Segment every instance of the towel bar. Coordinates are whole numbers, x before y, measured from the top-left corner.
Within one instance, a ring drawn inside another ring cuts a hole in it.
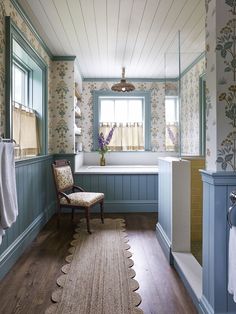
[[[1,142],[8,143],[14,143],[15,145],[13,146],[17,147],[20,147],[20,145],[16,143],[17,142],[13,139],[9,139],[0,137],[0,144]]]
[[[236,207],[236,191],[232,191],[230,194],[230,197],[229,197],[232,203],[233,204],[229,207],[227,215],[227,220],[230,228],[232,228],[233,225],[231,219],[231,214],[234,207]]]

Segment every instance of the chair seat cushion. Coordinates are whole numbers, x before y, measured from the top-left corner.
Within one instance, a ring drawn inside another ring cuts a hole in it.
[[[67,195],[70,200],[70,203],[68,203],[67,199],[64,197],[63,196],[60,200],[60,204],[68,205],[69,204],[71,205],[85,207],[89,207],[96,203],[100,201],[104,198],[104,194],[102,193],[84,192],[76,192]]]

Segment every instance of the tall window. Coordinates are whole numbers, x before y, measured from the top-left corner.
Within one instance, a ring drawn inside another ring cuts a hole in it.
[[[45,116],[47,66],[24,38],[21,33],[9,17],[6,17],[6,73],[8,73],[6,83],[6,102],[8,106],[8,113],[6,116],[6,137],[14,139],[18,145],[16,147],[16,158],[27,158],[46,153],[46,114]]]
[[[103,132],[106,137],[112,127],[115,126],[115,130],[111,141],[108,148],[112,151],[140,151],[144,150],[145,146],[145,137],[144,108],[145,104],[144,102],[144,98],[140,97],[132,97],[128,98],[124,97],[99,97],[99,132]]]
[[[169,151],[177,151],[178,149],[178,101],[178,97],[174,96],[167,96],[165,99],[165,108],[166,128],[166,150]]]

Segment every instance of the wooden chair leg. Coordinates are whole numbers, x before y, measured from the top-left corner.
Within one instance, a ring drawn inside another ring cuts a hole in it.
[[[60,205],[58,205],[58,209],[57,218],[57,228],[61,227],[60,226],[60,223],[61,209]]]
[[[85,214],[87,226],[87,230],[90,235],[92,233],[90,229],[90,208],[88,207],[89,208],[85,208]]]
[[[100,213],[101,217],[101,220],[104,225],[104,202],[102,199],[102,202],[100,204],[100,209],[101,215]]]

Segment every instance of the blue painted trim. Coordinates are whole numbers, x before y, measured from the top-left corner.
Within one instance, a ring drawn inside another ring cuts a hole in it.
[[[171,251],[171,244],[164,230],[160,224],[159,221],[156,225],[156,236],[161,247],[168,261],[172,266],[173,263],[173,257]]]
[[[142,213],[157,213],[157,210],[158,204],[156,200],[143,200],[145,201],[136,200],[132,201],[128,200],[119,201],[115,200],[111,200],[107,201],[105,199],[104,206],[104,214],[109,213],[133,213],[137,212]],[[101,211],[100,210],[99,206],[94,206],[91,210],[91,214],[94,213],[98,213]],[[63,211],[65,213],[70,213],[71,209],[64,208]]]
[[[48,160],[52,158],[54,156],[52,155],[39,155],[41,156],[31,157],[33,158],[23,159],[15,160],[15,166],[16,168],[22,166],[33,164]]]
[[[203,314],[214,314],[213,308],[211,306],[207,300],[204,296],[202,296],[199,302],[199,312]]]
[[[39,232],[54,213],[56,207],[54,202],[43,212],[27,227],[23,233],[19,235],[15,241],[1,254],[0,259],[0,280],[2,279],[15,263],[20,256],[21,256],[23,252],[30,244],[37,235]]]
[[[206,57],[206,53],[205,51],[201,53],[188,67],[181,73],[180,77],[183,78],[183,76],[187,74],[196,64],[204,58]]]
[[[177,82],[178,80],[178,78],[127,78],[127,81],[134,82],[155,82],[164,82],[162,83],[171,82]],[[119,80],[121,79],[119,77],[113,78],[105,78],[107,77],[101,78],[96,78],[90,77],[92,78],[83,78],[83,81],[86,82],[115,82]]]
[[[10,0],[14,7],[21,17],[23,19],[30,30],[34,35],[36,39],[37,39],[44,49],[46,53],[47,53],[50,58],[54,57],[53,56],[50,50],[37,31],[33,25],[30,19],[26,14],[24,10],[19,2],[19,0]]]
[[[67,55],[69,56],[52,56],[52,61],[74,61],[76,58],[77,57],[72,55],[72,56]]]
[[[11,27],[11,22],[10,17],[5,17],[5,72],[5,108],[6,112],[5,119],[6,126],[5,127],[5,137],[7,138],[11,138],[12,136],[12,112],[11,104],[12,104],[11,92],[12,86],[11,88],[12,82],[12,57],[11,59],[12,53],[12,48]]]
[[[94,151],[98,150],[98,144],[99,122],[99,118],[98,120],[99,114],[99,97],[105,96],[110,97],[122,97],[126,98],[134,96],[135,97],[140,97],[144,98],[145,104],[145,119],[144,117],[145,123],[144,121],[145,127],[145,151],[149,151],[151,148],[151,141],[150,137],[151,131],[151,91],[135,91],[127,93],[124,93],[114,92],[110,90],[94,90],[90,93],[92,93],[93,99],[93,149]]]
[[[199,140],[200,154],[201,156],[205,156],[205,152],[206,148],[205,149],[206,143],[206,93],[206,74],[205,72],[201,74],[199,78]]]
[[[236,188],[236,172],[214,172],[202,170],[201,172],[203,183],[203,297],[201,301],[201,309],[203,313],[236,313],[236,306],[227,290],[228,272],[228,244],[229,228],[227,222],[227,212],[230,205],[230,201],[229,198],[230,192]]]
[[[225,171],[213,172],[205,170],[200,170],[202,177],[203,182],[210,183],[208,184],[215,185],[235,185],[236,173],[236,172],[229,171]]]

